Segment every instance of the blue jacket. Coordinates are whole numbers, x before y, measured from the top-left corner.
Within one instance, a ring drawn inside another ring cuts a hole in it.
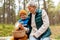
[[[28,23],[30,19],[28,16],[27,18],[23,20],[21,19],[18,20],[18,22],[22,24],[23,25],[25,25],[23,26],[29,28],[29,32],[27,33],[28,37],[28,39],[32,28],[30,27],[32,26],[27,25],[30,23]]]
[[[22,24],[22,26],[23,24],[25,28],[28,24],[29,18],[25,18],[27,19],[22,20],[24,19],[19,19],[18,22]]]

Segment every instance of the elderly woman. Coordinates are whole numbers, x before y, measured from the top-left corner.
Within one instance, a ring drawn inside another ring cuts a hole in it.
[[[37,9],[37,4],[33,1],[32,1],[28,3],[27,7],[30,13],[29,16],[30,17],[29,24],[28,25],[32,27],[32,30],[30,35],[29,40],[50,40],[50,37],[51,33],[49,27],[49,19],[47,14],[45,10],[41,9]]]

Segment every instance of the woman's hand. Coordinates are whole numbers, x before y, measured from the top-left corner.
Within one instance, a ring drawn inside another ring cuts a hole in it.
[[[36,37],[33,33],[33,37],[35,37],[36,39]]]

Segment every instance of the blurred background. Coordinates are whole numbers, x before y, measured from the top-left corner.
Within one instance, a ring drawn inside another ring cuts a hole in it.
[[[7,36],[11,36],[12,34],[12,30],[14,30],[14,25],[19,18],[19,16],[18,12],[22,9],[23,9],[27,10],[26,6],[29,1],[35,1],[38,5],[38,7],[36,8],[41,9],[45,9],[49,17],[50,25],[51,33],[52,31],[51,39],[55,39],[60,40],[60,0],[0,0],[0,37]]]

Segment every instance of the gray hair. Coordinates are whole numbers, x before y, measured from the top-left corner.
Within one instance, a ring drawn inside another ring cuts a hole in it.
[[[37,8],[37,3],[33,1],[30,1],[27,5],[26,7],[31,6],[33,6]]]

